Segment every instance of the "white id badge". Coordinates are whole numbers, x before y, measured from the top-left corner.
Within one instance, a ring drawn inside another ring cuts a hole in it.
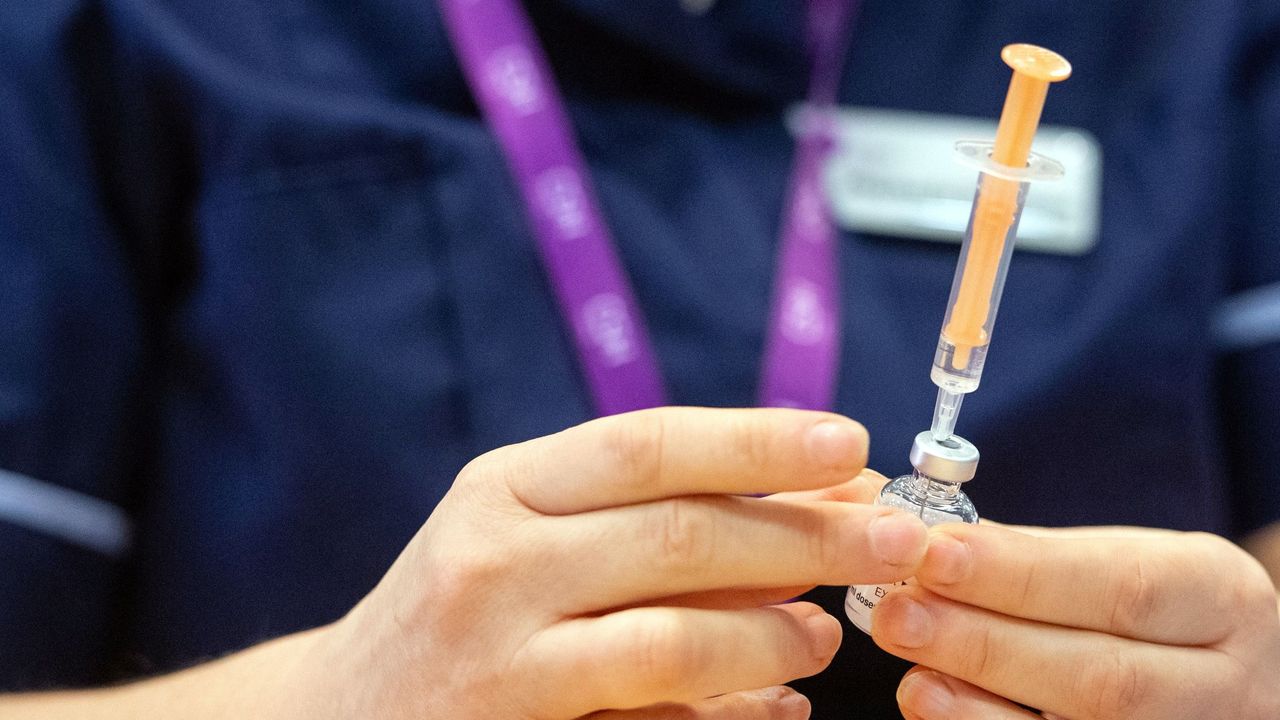
[[[845,106],[837,111],[838,145],[827,168],[826,183],[834,219],[843,229],[869,234],[957,243],[963,239],[975,193],[977,172],[955,161],[955,142],[962,140],[990,141],[996,134],[996,123],[989,120]],[[1061,163],[1067,172],[1060,181],[1035,184],[1029,193],[1019,227],[1018,247],[1025,250],[1062,255],[1083,255],[1097,244],[1100,220],[1102,153],[1098,141],[1084,130],[1057,126],[1042,126],[1032,149]],[[795,130],[803,120],[803,112],[795,111],[788,122]]]

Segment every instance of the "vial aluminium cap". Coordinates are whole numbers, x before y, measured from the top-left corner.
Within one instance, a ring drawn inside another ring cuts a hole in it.
[[[918,434],[915,439],[910,454],[910,462],[920,473],[938,480],[955,483],[962,483],[974,479],[979,459],[979,452],[973,444],[954,434],[945,441],[937,441],[929,430]]]

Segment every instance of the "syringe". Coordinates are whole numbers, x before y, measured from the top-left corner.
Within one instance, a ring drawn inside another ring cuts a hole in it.
[[[1060,178],[1063,173],[1061,164],[1029,151],[1039,124],[1050,83],[1067,79],[1071,73],[1070,64],[1057,53],[1033,45],[1017,44],[1004,47],[1001,58],[1014,70],[994,143],[960,142],[956,147],[961,159],[979,170],[978,186],[930,376],[939,389],[931,431],[934,438],[941,442],[952,436],[963,397],[978,389],[1029,183]]]

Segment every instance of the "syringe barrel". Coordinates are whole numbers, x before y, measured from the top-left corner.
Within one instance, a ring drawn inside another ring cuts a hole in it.
[[[1061,56],[1043,48],[1023,43],[1006,46],[1000,56],[1014,70],[994,143],[957,142],[956,149],[962,161],[977,167],[981,173],[931,373],[933,382],[940,388],[931,433],[935,439],[943,440],[953,432],[963,396],[978,389],[1015,242],[1018,225],[1031,181],[1056,179],[1062,176],[1062,165],[1030,151],[1050,84],[1064,80],[1072,74],[1070,64]]]
[[[936,352],[931,377],[938,387],[953,393],[972,393],[979,385],[1016,238],[1018,226],[1030,183],[981,172],[970,218],[964,238],[947,309]]]

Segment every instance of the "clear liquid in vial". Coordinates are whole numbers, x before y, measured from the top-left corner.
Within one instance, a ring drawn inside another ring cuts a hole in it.
[[[899,477],[886,485],[877,498],[876,504],[899,508],[918,516],[927,526],[959,522],[975,524],[979,521],[976,509],[970,500],[960,489],[960,484],[936,480],[917,471],[911,474]],[[858,585],[849,587],[845,603],[845,611],[852,623],[866,633],[870,633],[872,611],[891,586],[887,585]]]

